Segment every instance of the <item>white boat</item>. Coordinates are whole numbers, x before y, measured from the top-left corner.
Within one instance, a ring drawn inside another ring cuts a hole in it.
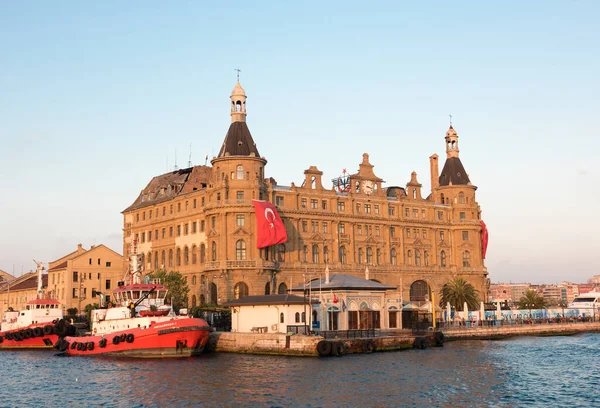
[[[587,292],[589,293],[584,293],[574,298],[574,300],[568,304],[568,309],[577,309],[581,310],[586,309],[591,313],[594,314],[593,310],[598,311],[600,307],[600,292]]]

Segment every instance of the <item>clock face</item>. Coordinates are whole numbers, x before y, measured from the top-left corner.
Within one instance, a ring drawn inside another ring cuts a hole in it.
[[[373,181],[367,180],[363,182],[363,184],[362,189],[364,193],[369,195],[373,193],[374,185]]]

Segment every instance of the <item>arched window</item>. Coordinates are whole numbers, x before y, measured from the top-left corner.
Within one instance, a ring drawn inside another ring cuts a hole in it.
[[[200,281],[201,285],[205,285],[206,283],[206,278],[204,274],[202,274],[200,278]]]
[[[313,310],[312,313],[312,321],[314,322],[318,321],[318,314],[316,310]]]
[[[216,261],[217,259],[217,246],[216,242],[213,241],[212,243],[211,254],[211,259],[212,261]]]
[[[285,253],[286,249],[284,244],[279,244],[277,247],[277,261],[280,262],[284,262],[285,260]]]
[[[459,192],[458,197],[458,203],[460,204],[464,204],[465,202],[465,196],[463,192]]]
[[[206,304],[206,302],[205,295],[201,294],[203,295],[200,295],[200,304],[202,305]]]
[[[409,249],[407,252],[407,263],[408,265],[412,265],[413,261],[412,263],[412,250]]]
[[[236,299],[240,299],[246,296],[248,296],[248,292],[249,292],[247,284],[243,282],[238,282],[234,287],[234,298]]]
[[[195,275],[193,276],[192,277],[192,285],[196,285],[197,281],[197,279]]]
[[[192,307],[196,307],[197,304],[196,295],[192,295],[192,297],[191,301]]]
[[[445,203],[445,199],[444,194],[442,194],[440,195],[441,201],[442,205],[443,204]]]
[[[173,251],[171,248],[169,251],[169,261],[168,263],[169,267],[173,267]]]
[[[470,252],[468,251],[464,251],[463,254],[463,267],[470,267]]]
[[[329,255],[328,248],[329,247],[325,246],[323,248],[323,255],[324,263],[328,263],[329,261]]]
[[[164,249],[161,253],[161,264],[163,268],[166,266],[166,253]]]
[[[367,247],[366,250],[366,262],[368,265],[372,265],[373,263],[373,250],[371,247]]]
[[[192,255],[192,264],[196,264],[197,262],[197,256],[196,245],[193,245],[191,249]]]
[[[285,283],[281,283],[278,288],[278,294],[287,294],[288,290],[287,285]]]
[[[176,253],[176,265],[179,266],[181,265],[181,249],[179,248],[177,248]]]
[[[200,249],[200,263],[205,263],[206,251],[205,245],[203,244],[201,244]]]
[[[440,266],[445,267],[446,265],[446,254],[444,250],[443,249],[440,253]]]
[[[209,284],[209,288],[210,298],[209,303],[214,304],[218,304],[218,295],[216,283],[212,282]]]
[[[363,262],[363,248],[358,248],[358,264],[362,264]]]
[[[410,301],[428,301],[430,298],[430,291],[429,286],[426,282],[422,280],[417,281],[413,282],[410,288]]]
[[[397,255],[395,247],[390,250],[390,263],[393,265],[397,265]]]
[[[157,250],[154,255],[154,267],[155,269],[159,269],[159,253]]]
[[[220,167],[217,167],[217,181],[219,181],[221,177]]]
[[[140,263],[142,267],[143,268],[145,260],[145,254],[141,253],[143,254],[140,254],[138,258]]]
[[[243,180],[244,176],[244,170],[242,165],[238,165],[236,169],[236,179],[239,180]]]
[[[284,313],[280,313],[280,323],[284,323]]]
[[[246,258],[246,245],[244,240],[238,240],[236,243],[236,260],[245,260]]]
[[[376,263],[378,266],[381,262],[381,250],[378,248],[376,251]]]
[[[306,322],[306,316],[305,312],[302,312],[301,317],[301,319],[303,323]]]
[[[420,250],[415,250],[415,264],[416,266],[420,266],[421,264],[421,257]]]
[[[295,321],[296,323],[300,323],[300,314],[301,313],[297,312],[295,314]]]
[[[265,286],[265,295],[270,295],[271,293],[271,287],[270,282],[267,282]]]
[[[340,246],[339,249],[339,260],[341,264],[345,264],[347,263],[346,254],[346,249],[344,246]]]
[[[319,263],[319,249],[318,245],[314,244],[312,246],[312,263]]]
[[[189,264],[189,249],[186,245],[184,248],[184,264],[187,265]]]
[[[429,265],[429,256],[428,251],[424,251],[424,265],[427,266]]]
[[[308,248],[305,244],[303,247],[302,260],[302,262],[305,262],[306,264],[307,260]]]

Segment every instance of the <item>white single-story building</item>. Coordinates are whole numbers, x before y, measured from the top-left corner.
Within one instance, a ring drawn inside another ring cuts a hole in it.
[[[288,294],[279,294],[275,295],[247,296],[242,298],[229,301],[223,305],[231,307],[232,332],[286,333],[290,332],[297,333],[304,333],[310,330],[310,322],[305,318],[311,314],[311,304],[319,304],[318,300],[309,301],[308,297],[299,296]]]

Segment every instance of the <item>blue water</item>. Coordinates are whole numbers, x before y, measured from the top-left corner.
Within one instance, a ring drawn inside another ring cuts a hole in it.
[[[98,358],[55,357],[53,352],[46,351],[0,352],[0,407],[56,406],[77,407],[189,407],[193,406],[222,407],[256,406],[263,407],[381,407],[596,407],[600,406],[600,334],[584,334],[570,337],[524,337],[501,341],[466,341],[446,343],[445,347],[329,358],[258,356],[219,353],[183,360],[133,360]]]

